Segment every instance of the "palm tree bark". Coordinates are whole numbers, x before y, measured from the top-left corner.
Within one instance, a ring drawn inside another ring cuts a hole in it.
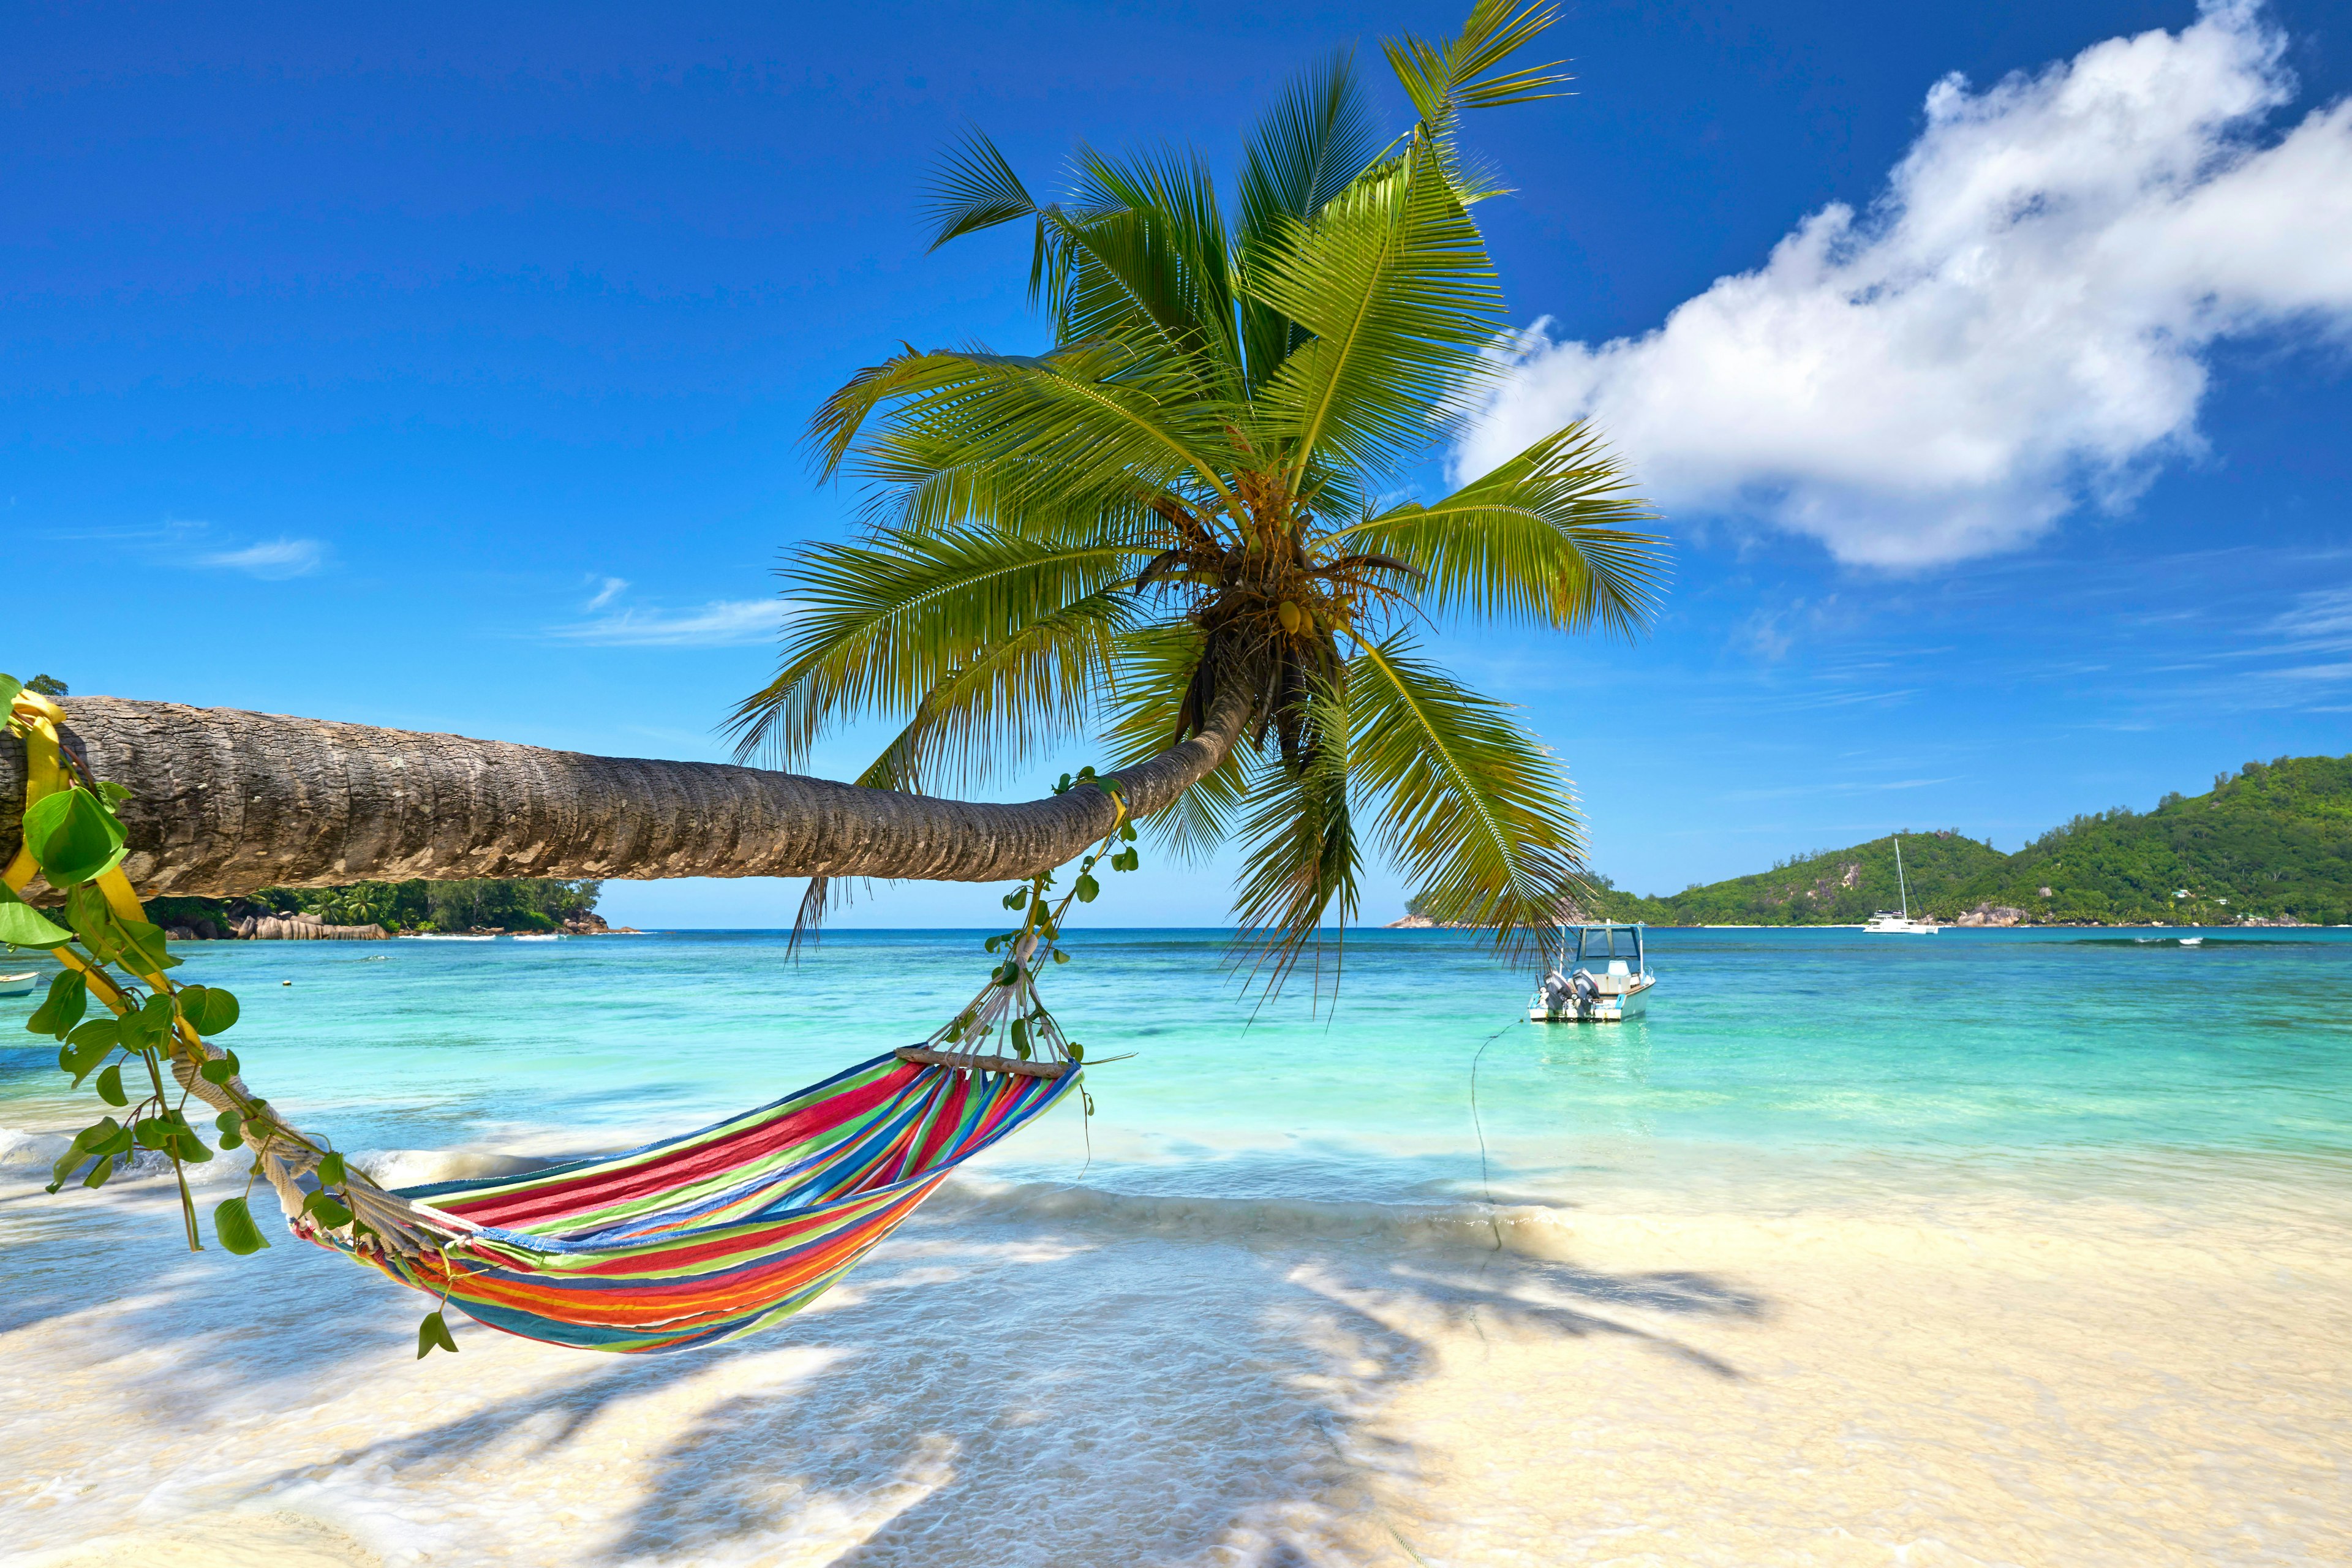
[[[1022,879],[1069,860],[1114,827],[1117,811],[1107,793],[1088,788],[1015,805],[954,801],[726,764],[602,757],[463,737],[151,701],[90,696],[67,701],[66,743],[80,748],[96,777],[120,782],[132,793],[120,809],[130,837],[124,870],[142,895],[236,896],[271,886],[331,886],[364,879],[516,877],[654,879],[692,876],[819,876],[980,881]],[[1250,716],[1250,700],[1234,690],[1213,711],[1203,731],[1112,777],[1137,816],[1160,811],[1223,762]],[[26,779],[23,747],[0,742],[0,863],[16,851]]]

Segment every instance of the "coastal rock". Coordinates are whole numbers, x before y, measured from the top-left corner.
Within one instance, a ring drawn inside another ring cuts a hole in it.
[[[234,921],[233,935],[247,940],[389,940],[389,935],[380,924],[329,925],[315,914],[305,912],[289,916],[244,916]]]
[[[1956,926],[2006,927],[2018,925],[2025,919],[2025,911],[2016,907],[1995,905],[1986,901],[1956,916],[1949,923]]]

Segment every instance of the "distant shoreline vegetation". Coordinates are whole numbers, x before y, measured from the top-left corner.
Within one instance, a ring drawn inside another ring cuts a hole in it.
[[[238,935],[241,922],[307,914],[331,927],[379,927],[386,933],[545,932],[604,930],[604,921],[594,913],[602,881],[541,879],[468,879],[446,880],[363,881],[336,888],[263,889],[250,897],[227,900],[169,896],[147,901],[147,919],[161,927],[188,931],[199,937],[223,938]]]
[[[1965,926],[2331,925],[2352,923],[2352,755],[2252,761],[2198,797],[2168,793],[2148,813],[2121,807],[2076,816],[2010,856],[1953,830],[1902,835],[1913,915]],[[1588,875],[1592,893],[1570,916],[1671,925],[1853,926],[1901,902],[1891,838],[1791,857],[1769,870],[1657,897],[1621,890],[1605,876]],[[1407,904],[1409,921],[1419,914],[1417,898]]]

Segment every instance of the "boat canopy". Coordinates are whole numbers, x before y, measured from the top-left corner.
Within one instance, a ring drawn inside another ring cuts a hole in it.
[[[1645,972],[1644,939],[1646,928],[1643,922],[1564,921],[1562,925],[1562,952],[1565,958],[1568,939],[1572,932],[1575,940],[1574,961],[1580,964],[1589,957],[1612,958],[1620,955],[1619,941],[1622,932],[1628,940],[1627,954],[1633,959],[1635,973]]]

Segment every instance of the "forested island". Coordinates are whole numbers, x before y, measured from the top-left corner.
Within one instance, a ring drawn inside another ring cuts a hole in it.
[[[2168,794],[2146,813],[2122,807],[2078,816],[2011,855],[1950,829],[1903,835],[1903,860],[1913,914],[1958,925],[2352,924],[2352,756],[2290,758],[2248,763],[2199,796]],[[1900,902],[1892,838],[1792,857],[1765,871],[1661,896],[1633,895],[1598,875],[1576,916],[1672,925],[1816,925],[1857,923]]]
[[[592,879],[472,879],[444,880],[364,881],[325,889],[266,889],[247,898],[224,900],[178,896],[154,899],[146,904],[147,919],[173,934],[200,939],[326,934],[358,936],[437,933],[598,933],[610,929],[594,911],[602,883]]]

